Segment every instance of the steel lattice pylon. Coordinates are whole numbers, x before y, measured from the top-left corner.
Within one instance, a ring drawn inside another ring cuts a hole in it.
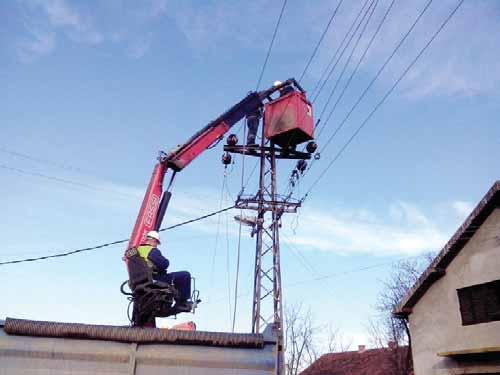
[[[257,218],[255,230],[256,238],[256,249],[254,279],[254,293],[252,315],[252,332],[260,332],[263,324],[276,323],[277,329],[281,329],[282,315],[281,277],[279,255],[279,223],[282,212],[277,201],[276,186],[276,162],[274,145],[271,145],[269,152],[261,152],[260,159],[260,166],[259,189],[256,195],[257,207]],[[268,298],[272,298],[273,314],[268,313],[262,308],[261,303]]]
[[[279,230],[283,213],[294,212],[300,207],[300,202],[292,202],[288,199],[281,199],[277,192],[277,182],[276,163],[277,159],[309,159],[311,154],[289,150],[284,150],[275,146],[272,142],[266,142],[263,132],[261,146],[225,146],[224,151],[238,153],[260,158],[259,188],[255,195],[247,197],[239,196],[236,202],[236,208],[257,211],[256,219],[253,225],[252,235],[256,237],[256,246],[254,276],[254,284],[252,314],[252,333],[261,333],[267,325],[272,324],[277,335],[278,341],[277,362],[278,366],[277,373],[282,375],[284,360],[283,323],[282,290],[280,260],[280,253]]]

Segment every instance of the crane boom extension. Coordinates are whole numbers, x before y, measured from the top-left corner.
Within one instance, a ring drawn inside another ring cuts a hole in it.
[[[196,133],[183,144],[169,152],[160,156],[159,161],[155,167],[143,200],[127,249],[139,246],[145,237],[146,233],[151,230],[158,230],[160,226],[171,196],[171,187],[176,172],[180,171],[208,148],[212,144],[219,139],[236,123],[248,115],[262,108],[264,99],[271,100],[271,95],[286,86],[293,85],[303,92],[299,84],[293,78],[261,92],[251,92],[246,97],[223,114]],[[173,172],[167,191],[163,192],[163,183],[165,175],[170,168]]]

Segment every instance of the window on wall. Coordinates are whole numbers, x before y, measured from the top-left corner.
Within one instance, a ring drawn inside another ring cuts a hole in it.
[[[500,280],[490,282],[463,288],[457,290],[459,300],[460,310],[462,321],[462,325],[470,325],[495,321],[500,321]]]

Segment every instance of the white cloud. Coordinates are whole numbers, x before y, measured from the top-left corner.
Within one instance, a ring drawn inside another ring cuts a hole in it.
[[[150,47],[151,46],[153,34],[152,33],[148,33],[144,35],[143,35],[138,39],[131,42],[128,48],[128,52],[130,56],[137,59],[142,57],[146,54]]]
[[[416,206],[405,202],[397,202],[388,208],[388,213],[379,220],[376,215],[367,215],[365,209],[359,213],[351,211],[338,210],[336,214],[319,210],[305,210],[300,219],[301,226],[295,236],[288,236],[284,239],[305,249],[311,249],[335,252],[341,254],[350,254],[354,253],[376,255],[393,255],[398,254],[413,255],[439,249],[447,239],[447,235],[433,223],[431,219]]]
[[[163,14],[167,11],[168,7],[167,8],[168,1],[166,0],[151,0],[151,15],[155,17]]]
[[[107,3],[92,7],[85,3],[66,0],[22,0],[23,8],[23,23],[29,34],[19,42],[19,37],[15,37],[18,41],[19,58],[23,62],[31,62],[54,51],[57,47],[57,41],[61,38],[66,38],[75,43],[91,46],[101,45],[105,43],[114,43],[120,45],[128,56],[132,58],[140,58],[145,55],[152,45],[154,34],[154,21],[158,21],[167,11],[167,0],[151,0],[148,4],[126,5],[119,3]],[[33,29],[39,30],[35,35],[31,30]]]
[[[50,24],[54,28],[62,28],[70,38],[77,42],[89,44],[98,44],[103,41],[103,37],[99,31],[94,26],[92,18],[89,14],[85,14],[74,7],[70,6],[65,0],[47,0],[45,1],[37,1],[38,5],[47,16]]]
[[[48,0],[44,1],[40,1],[39,4],[44,9],[48,16],[51,23],[55,26],[69,26],[79,28],[81,27],[81,20],[79,14],[75,10],[70,8],[67,3],[63,0]]]
[[[27,63],[31,62],[37,59],[37,58],[45,56],[49,54],[54,50],[55,46],[55,35],[50,32],[44,32],[39,30],[31,29],[30,32],[31,37],[21,40],[17,46],[17,53],[18,57],[22,62]]]
[[[471,202],[458,200],[453,202],[452,203],[452,208],[453,208],[460,219],[465,219],[472,211],[474,207],[474,206]]]

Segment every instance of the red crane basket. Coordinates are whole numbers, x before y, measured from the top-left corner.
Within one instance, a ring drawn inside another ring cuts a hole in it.
[[[264,117],[265,137],[281,147],[293,147],[299,144],[313,139],[314,133],[314,125],[311,105],[306,98],[305,94],[300,92],[294,91],[266,104],[265,107]]]

